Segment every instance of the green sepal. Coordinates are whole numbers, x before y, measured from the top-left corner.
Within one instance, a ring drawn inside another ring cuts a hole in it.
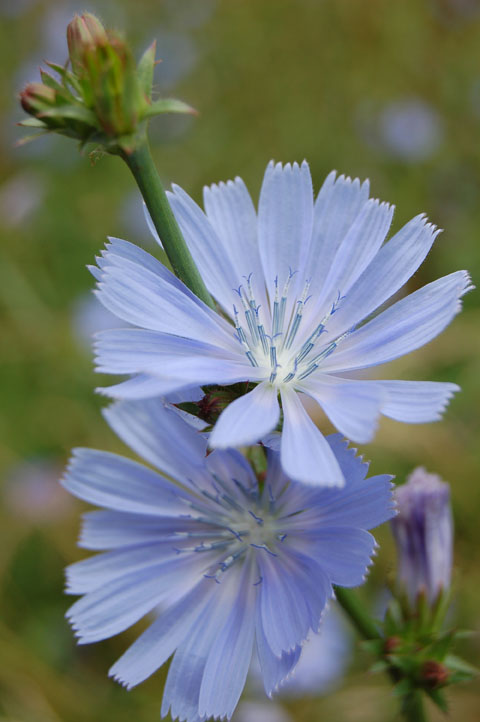
[[[47,118],[58,119],[67,118],[72,120],[76,120],[89,126],[95,127],[96,123],[96,118],[93,112],[82,106],[73,104],[69,105],[61,105],[42,112],[39,114],[41,118]]]
[[[153,84],[155,61],[156,45],[156,41],[154,41],[146,50],[143,54],[137,66],[137,75],[140,86],[147,99],[150,100]]]
[[[404,678],[393,687],[393,695],[401,698],[405,697],[412,693],[414,689],[412,682],[408,679]]]
[[[180,100],[169,98],[163,98],[155,101],[145,110],[143,117],[145,118],[149,118],[166,113],[179,113],[196,115],[197,111],[192,107]]]
[[[472,679],[480,674],[480,670],[457,656],[450,654],[445,657],[444,663],[453,673],[451,676],[452,682],[454,676],[462,675],[462,678],[455,681],[466,681]]]
[[[429,648],[429,656],[439,661],[443,661],[449,650],[454,640],[455,634],[453,630],[447,632],[442,635],[437,639],[433,641]]]
[[[39,119],[34,117],[30,117],[18,122],[17,125],[22,127],[35,128],[45,130],[47,129],[44,122]]]
[[[384,639],[371,639],[360,641],[360,647],[367,652],[375,656],[379,657],[383,654],[384,650]]]
[[[369,671],[370,672],[374,674],[388,671],[389,667],[389,665],[386,661],[382,660],[378,660],[370,666]]]
[[[443,690],[439,689],[428,689],[424,690],[431,700],[438,706],[440,710],[446,714],[448,713],[448,703],[445,696]]]

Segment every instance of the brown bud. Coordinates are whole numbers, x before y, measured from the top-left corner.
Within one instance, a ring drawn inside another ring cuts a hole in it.
[[[398,636],[392,636],[385,639],[384,646],[384,654],[389,655],[393,653],[401,645],[402,641]]]
[[[422,665],[421,672],[421,679],[428,688],[435,689],[443,686],[447,683],[449,676],[449,670],[442,664],[433,660],[428,660]]]

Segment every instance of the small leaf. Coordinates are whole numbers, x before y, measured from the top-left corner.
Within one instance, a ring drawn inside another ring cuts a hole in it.
[[[154,69],[155,63],[156,41],[154,41],[147,49],[142,56],[138,64],[137,73],[138,78],[142,91],[144,92],[148,99],[150,99],[152,91]]]
[[[192,114],[196,116],[197,112],[194,108],[179,100],[165,98],[167,99],[159,99],[155,101],[148,107],[144,113],[144,118],[149,118],[166,113],[173,113]]]

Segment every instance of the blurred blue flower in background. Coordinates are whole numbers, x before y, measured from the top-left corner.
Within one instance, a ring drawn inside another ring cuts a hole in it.
[[[340,485],[345,481],[331,448],[303,406],[299,393],[312,397],[343,436],[362,444],[373,439],[380,414],[408,423],[437,421],[457,386],[450,383],[358,380],[354,374],[360,369],[383,364],[418,348],[440,333],[461,308],[460,297],[472,287],[466,271],[455,272],[421,288],[368,321],[364,322],[401,288],[424,260],[438,232],[422,215],[415,217],[385,244],[394,208],[369,197],[369,183],[329,174],[315,202],[308,165],[268,164],[257,213],[241,178],[204,189],[205,214],[178,185],[170,195],[171,204],[197,266],[225,318],[204,305],[153,257],[131,244],[113,238],[92,270],[98,281],[97,295],[108,310],[139,328],[100,333],[97,349],[98,371],[113,374],[138,374],[133,378],[102,391],[114,397],[135,398],[162,395],[191,386],[248,382],[255,386],[224,408],[213,429],[209,444],[215,449],[264,442],[280,421],[279,394],[282,402],[283,424],[280,449],[282,466],[290,478],[316,485]]]
[[[317,633],[326,604],[333,594],[332,584],[355,586],[362,583],[375,548],[375,538],[366,531],[393,516],[390,476],[366,477],[368,467],[337,434],[326,439],[347,481],[342,489],[314,489],[290,481],[282,471],[277,452],[269,450],[265,481],[260,486],[247,460],[237,450],[217,450],[206,456],[207,444],[202,422],[158,400],[119,402],[104,412],[111,426],[132,449],[162,473],[111,453],[82,449],[75,450],[63,483],[72,494],[106,509],[87,513],[79,545],[104,552],[67,568],[68,593],[84,595],[67,613],[80,643],[98,642],[124,630],[161,605],[161,613],[110,670],[111,675],[129,688],[145,680],[173,654],[165,689],[161,714],[190,721],[232,715],[243,689],[255,644],[266,694],[271,695],[297,665],[302,645],[312,631]]]
[[[408,98],[389,103],[382,111],[379,118],[379,129],[382,145],[390,154],[411,162],[423,160],[430,157],[439,147],[444,137],[443,124],[438,114],[433,107],[420,98]]]

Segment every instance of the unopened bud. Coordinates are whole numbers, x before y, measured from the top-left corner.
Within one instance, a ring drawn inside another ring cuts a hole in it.
[[[36,116],[46,109],[46,108],[55,104],[56,96],[55,90],[38,82],[33,82],[28,84],[20,94],[20,101],[23,108],[27,113]]]
[[[101,22],[93,15],[89,13],[85,13],[79,17],[77,14],[67,27],[67,38],[70,60],[75,71],[79,71],[85,65],[85,55],[96,47],[101,46],[105,46],[108,42],[108,36]]]
[[[452,562],[453,528],[450,504],[450,492],[448,484],[442,482],[438,476],[426,472],[424,468],[418,467],[411,475],[406,484],[397,488],[396,497],[399,513],[391,522],[392,528],[396,543],[399,563],[398,579],[408,596],[410,603],[414,605],[421,594],[425,595],[429,604],[433,604],[442,590],[448,590],[450,583]]]

